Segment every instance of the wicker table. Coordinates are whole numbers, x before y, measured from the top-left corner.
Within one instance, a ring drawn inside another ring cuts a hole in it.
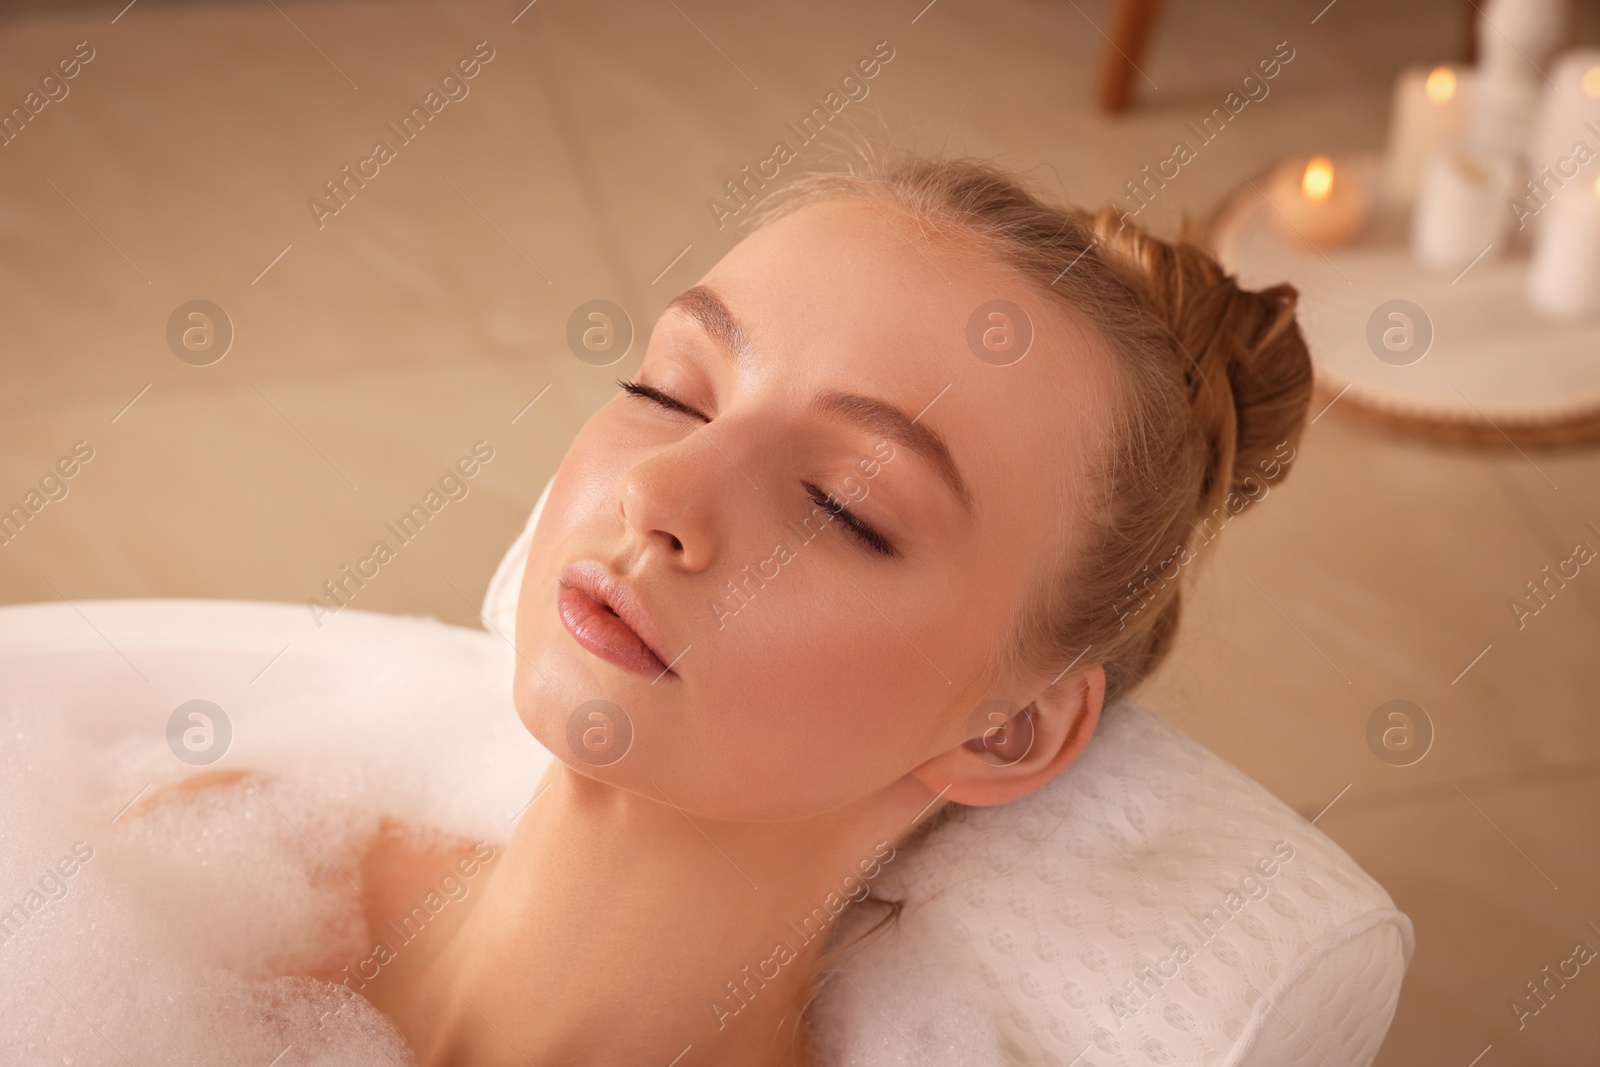
[[[1433,273],[1412,259],[1408,248],[1409,214],[1380,200],[1362,238],[1343,248],[1319,250],[1300,237],[1280,237],[1272,208],[1260,193],[1267,179],[1263,175],[1244,185],[1216,215],[1209,234],[1219,260],[1247,287],[1259,288],[1287,279],[1301,292],[1300,321],[1315,361],[1319,410],[1331,404],[1334,413],[1436,441],[1497,447],[1556,447],[1600,441],[1600,315],[1572,324],[1543,319],[1528,305],[1523,288],[1528,262],[1525,240],[1512,239],[1503,256],[1488,254],[1455,277]],[[1357,156],[1334,160],[1337,170],[1376,182],[1377,157]]]

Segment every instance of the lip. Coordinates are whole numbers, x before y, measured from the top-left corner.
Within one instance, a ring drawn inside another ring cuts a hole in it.
[[[567,563],[558,576],[557,609],[564,626],[578,644],[598,657],[624,669],[656,679],[666,675],[677,676],[667,666],[666,645],[638,597],[603,565],[593,561]]]

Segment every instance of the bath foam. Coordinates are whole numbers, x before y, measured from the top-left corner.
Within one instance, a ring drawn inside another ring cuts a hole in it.
[[[310,926],[337,920],[350,932],[350,920],[308,894],[305,858],[275,827],[251,835],[246,819],[261,824],[262,801],[249,795],[199,795],[111,825],[89,825],[68,798],[87,798],[100,766],[45,715],[20,715],[10,708],[0,720],[6,744],[0,759],[0,803],[7,813],[0,864],[0,900],[19,895],[70,850],[69,841],[84,841],[89,858],[61,882],[67,890],[46,902],[0,945],[0,1062],[15,1064],[124,1064],[128,1062],[270,1062],[293,1045],[295,1064],[411,1064],[409,1050],[381,1014],[337,985],[302,977],[273,976],[262,962],[278,952],[278,965],[315,956]],[[279,806],[318,831],[314,793],[280,782]],[[173,863],[172,895],[162,897],[157,866]],[[246,973],[206,963],[205,956],[247,961]],[[300,949],[263,949],[279,936]],[[242,905],[252,884],[258,889],[253,913]],[[232,821],[235,833],[219,835],[222,823]]]
[[[251,775],[237,782],[212,787],[160,803],[147,813],[122,817],[121,833],[108,845],[108,870],[115,870],[147,914],[159,917],[170,934],[169,950],[192,962],[226,968],[246,977],[265,979],[281,975],[328,973],[369,951],[357,887],[361,843],[377,823],[368,813],[339,811],[309,782],[278,775]]]
[[[302,977],[285,977],[263,982],[247,980],[230,971],[201,969],[121,955],[93,961],[97,969],[91,977],[49,979],[28,974],[6,976],[4,1036],[0,1036],[0,1059],[7,1063],[95,1065],[159,1064],[270,1064],[276,1060],[278,1067],[399,1067],[416,1062],[401,1037],[368,1002],[344,993],[343,987]]]
[[[265,673],[259,646],[162,662],[90,604],[82,605],[117,646],[101,653],[33,651],[0,692],[0,909],[23,906],[0,940],[0,1063],[57,1064],[399,1065],[414,1062],[408,1047],[382,1014],[344,986],[304,976],[333,973],[371,951],[355,888],[362,846],[381,813],[411,822],[418,830],[502,844],[548,758],[517,721],[505,680],[509,651],[437,624],[398,619],[392,648],[383,641],[389,620],[361,622],[360,656],[351,656],[338,635],[359,613],[331,621],[317,638],[300,641]],[[180,702],[201,696],[218,701],[231,719],[233,739],[224,757],[205,767],[181,763],[165,743],[166,719]],[[241,770],[246,777],[184,792],[161,790],[196,774]],[[51,875],[66,856],[71,876]],[[237,640],[219,625],[219,646]],[[429,646],[419,670],[418,637]],[[70,860],[78,842],[88,861]]]
[[[270,775],[260,781],[278,810],[245,784],[203,790],[153,806],[147,813],[91,819],[97,775],[115,776],[115,749],[86,750],[35,708],[11,707],[0,718],[0,806],[6,813],[0,859],[0,902],[21,904],[28,918],[6,926],[0,956],[0,1064],[269,1063],[288,1049],[280,1064],[395,1065],[413,1062],[404,1042],[377,1010],[339,985],[293,975],[363,946],[366,932],[353,892],[328,865],[350,861],[363,816],[332,812],[326,797],[304,782]],[[82,857],[69,877],[47,880],[54,893],[28,902],[28,895],[64,856]],[[328,859],[319,856],[306,838],[315,838]]]

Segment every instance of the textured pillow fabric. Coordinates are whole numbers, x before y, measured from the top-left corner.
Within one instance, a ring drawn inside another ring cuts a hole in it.
[[[1374,1058],[1394,1012],[1412,945],[1411,925],[1382,889],[1324,834],[1231,766],[1147,712],[1127,704],[1109,710],[1085,754],[1051,785],[1017,802],[994,808],[962,809],[877,878],[874,895],[906,902],[895,931],[866,943],[821,993],[816,1017],[830,1063],[860,1067],[1027,1064],[1208,1065],[1368,1064]],[[858,934],[878,916],[869,908],[851,914],[843,938]]]
[[[1332,1063],[1360,1067],[1373,1061],[1391,1020],[1414,945],[1411,924],[1376,882],[1327,836],[1236,769],[1146,711],[1127,705],[1109,709],[1084,755],[1046,789],[996,808],[964,809],[882,867],[873,895],[906,904],[894,929],[865,942],[822,989],[816,1007],[817,1037],[829,1065],[860,1067],[1031,1064],[1079,1067],[1161,1064],[1273,1067]],[[488,628],[514,639],[515,609],[529,544],[549,486],[488,586],[482,615]],[[840,940],[858,935],[878,917],[871,907],[846,912]]]

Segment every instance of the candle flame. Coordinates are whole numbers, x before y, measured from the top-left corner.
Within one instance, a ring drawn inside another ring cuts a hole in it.
[[[1427,98],[1435,104],[1446,104],[1456,95],[1457,79],[1453,70],[1445,66],[1440,66],[1431,71],[1426,80],[1424,88]]]
[[[1584,92],[1590,99],[1600,99],[1600,66],[1589,68],[1581,78],[1581,85]]]
[[[1319,202],[1327,199],[1332,191],[1334,170],[1331,160],[1324,156],[1316,156],[1307,164],[1302,181],[1302,191],[1308,199]]]

